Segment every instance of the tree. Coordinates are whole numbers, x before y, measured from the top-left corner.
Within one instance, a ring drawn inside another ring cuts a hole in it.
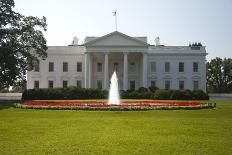
[[[208,61],[206,66],[207,68],[207,87],[209,92],[215,92],[219,93],[232,92],[232,60],[231,58],[225,59],[227,58],[222,59],[217,57],[218,58],[212,59],[209,63]]]
[[[8,88],[10,86],[17,85],[24,82],[26,78],[25,76],[27,70],[32,70],[34,61],[41,59],[45,59],[47,55],[46,52],[47,48],[46,44],[46,40],[43,35],[43,31],[46,31],[47,26],[45,17],[41,18],[41,19],[36,17],[30,16],[24,16],[17,12],[13,11],[14,4],[14,0],[0,0],[0,90]]]

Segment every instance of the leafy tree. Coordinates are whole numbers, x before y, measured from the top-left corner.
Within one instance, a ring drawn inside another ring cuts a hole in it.
[[[232,92],[232,59],[230,58],[226,59],[225,57],[224,60],[218,57],[214,59],[212,59],[209,63],[208,61],[206,66],[207,68],[207,87],[209,92],[215,92],[219,93]]]
[[[10,86],[17,85],[25,81],[26,70],[31,70],[33,66],[34,61],[41,58],[43,59],[47,56],[46,52],[47,48],[46,44],[46,40],[43,35],[43,31],[46,31],[46,26],[47,26],[45,17],[41,18],[41,19],[36,17],[30,16],[24,16],[17,12],[13,11],[14,4],[14,0],[0,0],[0,90],[7,88]]]

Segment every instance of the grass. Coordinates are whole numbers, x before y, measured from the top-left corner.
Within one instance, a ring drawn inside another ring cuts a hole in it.
[[[210,101],[217,102],[217,108],[205,110],[179,110],[167,111],[163,110],[145,111],[124,111],[120,112],[104,111],[74,111],[38,110],[32,110],[14,109],[11,101],[0,102],[0,154],[200,154],[230,154],[232,151],[232,101]]]

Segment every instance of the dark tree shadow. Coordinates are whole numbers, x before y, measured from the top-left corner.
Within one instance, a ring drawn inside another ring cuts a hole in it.
[[[6,109],[14,107],[14,103],[17,103],[21,101],[13,100],[0,100],[0,110]]]

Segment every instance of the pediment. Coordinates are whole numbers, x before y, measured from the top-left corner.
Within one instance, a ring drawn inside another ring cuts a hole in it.
[[[89,47],[106,46],[140,46],[145,47],[149,45],[147,43],[137,39],[133,37],[131,37],[122,33],[116,31],[114,32],[101,37],[99,37],[95,39],[85,43],[82,45]]]

